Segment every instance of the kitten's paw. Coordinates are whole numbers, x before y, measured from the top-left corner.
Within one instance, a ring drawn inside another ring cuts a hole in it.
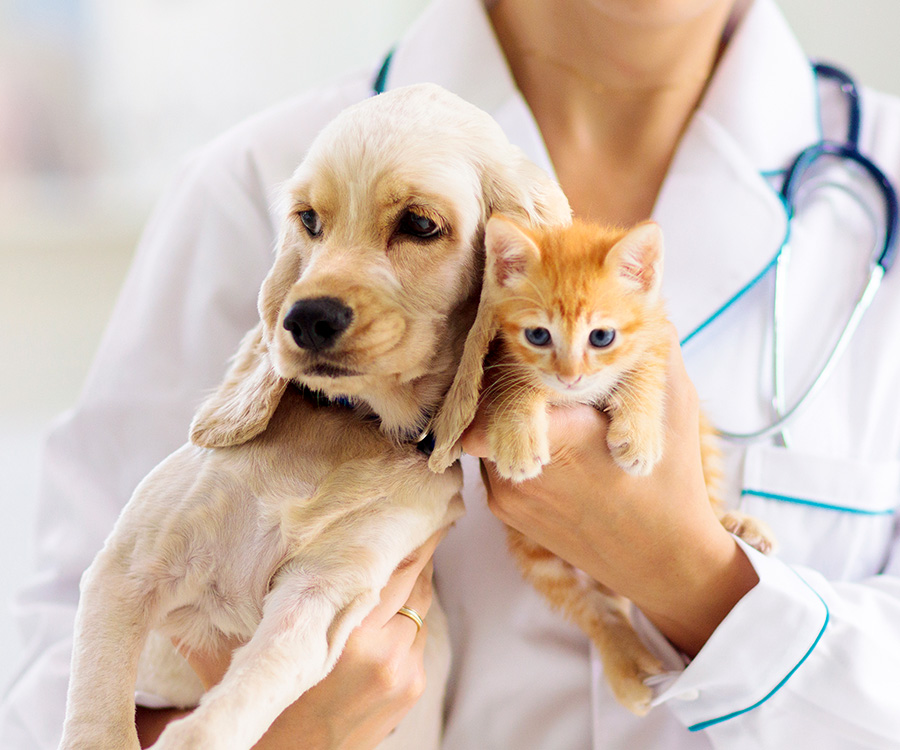
[[[646,651],[641,654],[632,654],[632,658],[623,660],[615,671],[611,670],[606,674],[611,689],[618,702],[637,716],[646,715],[650,710],[653,697],[653,690],[643,682],[648,678],[660,674],[664,671],[662,663]]]
[[[544,433],[532,434],[524,431],[517,434],[509,433],[502,436],[488,436],[492,447],[492,458],[499,476],[516,483],[532,479],[540,475],[543,468],[550,460],[548,444]]]
[[[738,511],[729,511],[720,516],[720,522],[726,530],[738,537],[751,546],[764,554],[768,554],[775,550],[776,546],[775,536],[771,529],[763,521]]]
[[[628,473],[637,476],[645,476],[649,474],[662,457],[663,447],[663,437],[661,429],[653,429],[635,430],[629,422],[620,418],[615,418],[610,421],[607,437],[608,446],[613,457],[618,466]]]

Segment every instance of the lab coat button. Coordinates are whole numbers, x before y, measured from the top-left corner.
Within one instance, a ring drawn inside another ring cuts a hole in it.
[[[692,701],[697,700],[700,696],[700,691],[697,689],[689,689],[675,696],[677,700],[688,701]]]

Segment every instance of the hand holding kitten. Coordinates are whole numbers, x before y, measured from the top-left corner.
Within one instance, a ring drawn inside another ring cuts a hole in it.
[[[670,329],[672,343],[666,375],[665,446],[661,459],[648,476],[632,476],[620,469],[607,449],[607,418],[596,409],[583,405],[550,408],[548,422],[551,460],[538,478],[517,484],[499,477],[490,460],[485,462],[490,506],[497,517],[614,591],[632,600],[672,643],[689,655],[695,655],[733,606],[758,580],[746,556],[721,524],[709,500],[700,459],[699,412],[697,394],[685,370],[674,329]],[[489,458],[484,415],[481,411],[463,437],[463,448],[469,454]]]

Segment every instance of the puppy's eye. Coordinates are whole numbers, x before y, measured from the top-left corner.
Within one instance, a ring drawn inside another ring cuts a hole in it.
[[[589,335],[589,341],[592,346],[596,348],[605,348],[611,345],[615,338],[616,333],[614,329],[593,329]]]
[[[543,347],[548,345],[551,340],[551,334],[546,328],[538,327],[524,329],[524,336],[528,342],[535,346]]]
[[[320,235],[322,231],[322,226],[320,218],[316,211],[311,209],[298,212],[299,218],[309,234],[313,237],[316,237]]]
[[[413,211],[407,211],[401,219],[398,228],[401,233],[422,239],[429,239],[437,237],[441,234],[441,230],[437,223],[428,217]]]

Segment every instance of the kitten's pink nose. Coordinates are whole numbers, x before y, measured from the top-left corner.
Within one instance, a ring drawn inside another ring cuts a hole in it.
[[[578,375],[564,376],[557,373],[557,378],[562,384],[568,388],[571,388],[578,384],[582,378],[582,375]]]

